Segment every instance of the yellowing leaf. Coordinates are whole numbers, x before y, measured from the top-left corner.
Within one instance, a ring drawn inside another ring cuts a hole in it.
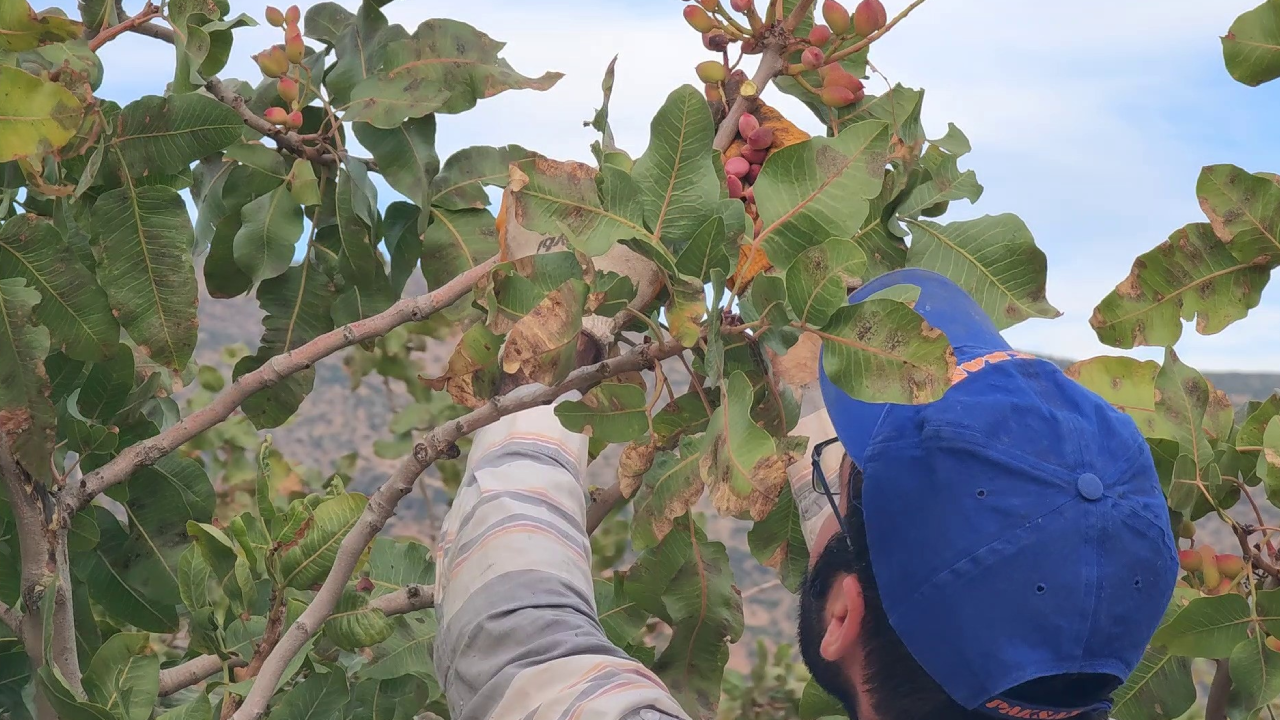
[[[70,91],[58,84],[35,77],[15,67],[0,64],[0,163],[19,158],[53,152],[71,140],[80,124],[82,115],[82,104]]]

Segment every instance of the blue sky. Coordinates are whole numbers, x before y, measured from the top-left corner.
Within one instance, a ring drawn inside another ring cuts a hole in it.
[[[953,205],[949,220],[1013,211],[1026,221],[1049,258],[1049,298],[1065,315],[1055,321],[1032,320],[1006,332],[1017,347],[1071,357],[1121,353],[1098,343],[1086,320],[1097,302],[1127,274],[1133,259],[1188,222],[1202,221],[1193,189],[1203,165],[1230,162],[1252,171],[1280,171],[1280,146],[1273,129],[1280,114],[1280,86],[1251,89],[1233,82],[1223,69],[1219,38],[1238,14],[1256,5],[1258,0],[1079,0],[1069,5],[1018,0],[929,0],[874,48],[872,60],[892,81],[926,89],[923,118],[930,137],[939,137],[951,121],[966,131],[975,148],[961,166],[975,171],[987,190],[976,206]],[[509,45],[503,55],[525,75],[560,70],[567,75],[551,92],[512,92],[484,102],[471,113],[440,118],[437,145],[441,158],[464,146],[517,143],[559,159],[588,160],[593,132],[581,126],[600,102],[599,78],[613,55],[619,54],[612,117],[618,144],[637,156],[647,144],[649,120],[669,92],[682,83],[697,83],[692,67],[710,56],[682,19],[680,0],[471,0],[447,3],[398,0],[383,8],[393,20],[409,27],[438,14],[468,22]],[[1273,288],[1249,317],[1215,336],[1201,337],[1188,325],[1178,349],[1183,359],[1205,370],[1280,370],[1280,288]],[[100,95],[122,102],[162,90],[170,78],[172,48],[147,38],[126,35],[102,49],[107,71]],[[232,61],[222,77],[259,77],[248,56],[277,39],[273,27],[239,31]],[[810,132],[821,132],[811,115],[792,99],[773,93],[770,100]],[[262,0],[230,0],[233,10],[262,18]],[[885,0],[891,15],[905,2]],[[1159,357],[1159,352],[1137,351],[1139,357]]]

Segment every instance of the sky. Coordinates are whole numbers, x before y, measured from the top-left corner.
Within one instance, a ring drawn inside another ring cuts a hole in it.
[[[1118,350],[1100,344],[1087,322],[1094,306],[1127,275],[1135,256],[1152,248],[1186,223],[1203,221],[1193,190],[1202,166],[1230,162],[1251,171],[1280,172],[1280,144],[1271,129],[1280,113],[1280,83],[1251,89],[1232,81],[1223,67],[1220,40],[1234,18],[1259,0],[1078,0],[1069,4],[1014,0],[929,0],[873,47],[871,60],[893,82],[925,90],[923,117],[928,137],[940,137],[952,121],[968,135],[974,147],[960,167],[974,170],[986,191],[976,206],[953,203],[945,221],[1011,212],[1024,218],[1048,258],[1048,298],[1064,315],[1054,320],[1030,320],[1005,332],[1015,347],[1074,359],[1114,353],[1159,359],[1160,349]],[[582,125],[600,104],[600,81],[608,62],[618,56],[611,120],[618,145],[637,157],[647,146],[650,120],[671,89],[697,81],[693,66],[711,56],[681,17],[681,0],[469,0],[458,2],[395,0],[383,8],[391,20],[412,29],[430,17],[445,16],[467,22],[507,44],[503,56],[526,76],[560,70],[566,77],[549,92],[507,92],[462,115],[438,117],[437,149],[442,159],[462,147],[516,143],[556,159],[592,161],[588,148],[596,133]],[[1271,288],[1248,317],[1215,336],[1199,336],[1189,323],[1177,348],[1180,358],[1203,370],[1280,371],[1280,288]],[[107,75],[98,95],[125,103],[142,95],[163,93],[173,68],[172,47],[148,38],[126,34],[101,49]],[[238,31],[232,61],[220,77],[260,78],[248,56],[278,40],[278,30],[265,26]],[[765,99],[810,133],[821,134],[821,126],[799,102],[774,91]],[[230,0],[233,10],[262,19],[265,1]],[[885,0],[891,17],[906,0]],[[127,0],[125,9],[136,12],[142,2]],[[383,205],[395,194],[382,184]],[[872,80],[868,91],[883,90],[883,81]],[[57,2],[75,16],[74,1]]]

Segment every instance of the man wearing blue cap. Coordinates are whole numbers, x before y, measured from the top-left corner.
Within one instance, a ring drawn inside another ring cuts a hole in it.
[[[1100,720],[1108,715],[1111,695],[1134,670],[1172,595],[1178,566],[1169,517],[1147,445],[1130,419],[1044,361],[1013,351],[975,301],[942,275],[908,268],[878,277],[850,297],[856,303],[895,285],[916,288],[915,310],[948,335],[958,359],[953,386],[941,400],[921,407],[857,402],[820,374],[822,408],[804,417],[794,434],[809,436],[812,462],[795,465],[789,472],[812,557],[801,595],[799,647],[816,681],[841,702],[851,718],[869,720],[1008,718]],[[585,518],[586,437],[563,430],[549,407],[512,415],[476,434],[466,474],[438,547],[436,668],[455,719],[581,718],[658,720],[687,717],[657,677],[609,643],[596,619]]]

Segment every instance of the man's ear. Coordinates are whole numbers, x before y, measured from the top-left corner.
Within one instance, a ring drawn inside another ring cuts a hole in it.
[[[820,652],[823,658],[832,662],[840,662],[850,656],[858,638],[865,610],[865,602],[861,586],[855,575],[846,574],[841,577],[833,587],[828,597],[826,611],[827,626],[821,641]]]

